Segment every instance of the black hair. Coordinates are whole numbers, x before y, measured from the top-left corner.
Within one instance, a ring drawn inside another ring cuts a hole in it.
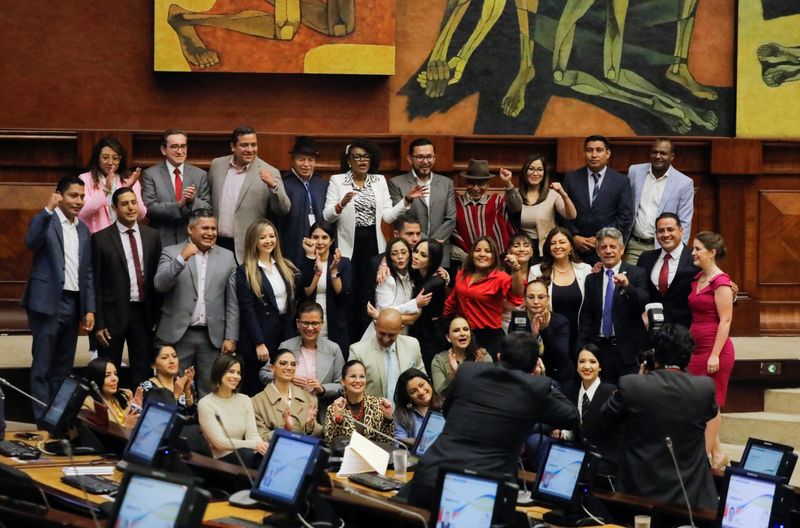
[[[347,373],[351,367],[357,364],[362,366],[366,374],[366,367],[362,361],[355,359],[348,360],[343,366],[341,373],[341,378],[343,379],[346,377]]]
[[[321,305],[316,302],[312,301],[306,301],[299,305],[296,314],[296,320],[300,321],[299,320],[301,315],[313,312],[317,312],[321,315],[324,321],[324,311]]]
[[[594,142],[598,141],[602,142],[607,150],[610,150],[611,148],[608,138],[602,135],[591,135],[586,137],[584,141],[584,149],[590,142]]]
[[[412,259],[413,257],[413,251],[417,251],[419,247],[422,243],[427,243],[428,247],[428,256],[429,262],[426,271],[425,279],[429,278],[434,275],[441,265],[443,254],[443,246],[437,241],[433,239],[425,239],[420,241],[412,251]],[[410,271],[413,279],[418,280],[421,278],[416,270],[411,269]]]
[[[412,251],[410,244],[404,239],[400,237],[396,237],[387,242],[384,254],[385,262],[392,276],[398,283],[400,280],[399,272],[391,258],[392,247],[397,243],[402,243],[408,249],[408,262],[406,271],[410,272],[411,265]]]
[[[239,364],[241,370],[242,361],[239,357],[233,354],[219,354],[212,365],[210,373],[210,379],[212,391],[218,390],[221,384],[222,378],[231,367],[235,364]],[[237,392],[242,385],[244,377],[244,372],[242,369],[239,383],[234,391]]]
[[[523,205],[536,205],[541,203],[547,198],[549,191],[550,178],[547,169],[547,161],[543,154],[536,153],[528,157],[522,167],[520,177],[520,187],[519,191],[522,197]],[[544,170],[540,184],[538,185],[539,194],[536,202],[529,204],[527,201],[527,193],[529,189],[529,184],[527,180],[527,172],[532,163],[537,160],[542,162]]]
[[[511,369],[520,370],[526,373],[532,373],[536,366],[538,355],[534,352],[538,350],[538,342],[531,334],[515,332],[504,336],[501,344],[500,359],[501,363]]]
[[[444,401],[442,397],[436,393],[431,379],[427,374],[416,368],[410,368],[400,374],[397,381],[394,397],[395,409],[395,420],[408,434],[410,438],[414,438],[417,432],[414,417],[413,404],[407,390],[407,384],[415,378],[422,378],[429,384],[431,391],[431,398],[429,406],[429,410],[440,410]]]
[[[84,188],[85,184],[78,176],[70,175],[68,176],[64,176],[60,178],[56,186],[56,192],[62,194],[67,191],[67,189],[73,185],[79,185]]]
[[[576,363],[579,355],[581,351],[585,350],[593,354],[597,360],[599,365],[602,367],[601,355],[601,351],[599,346],[594,343],[587,343],[578,347],[578,351],[576,357]]]
[[[333,255],[337,247],[337,228],[335,224],[330,223],[323,220],[314,223],[309,229],[308,234],[308,238],[312,238],[313,232],[317,229],[321,229],[329,236],[331,240],[331,244],[329,248],[329,255]]]
[[[369,174],[377,174],[380,168],[381,156],[381,151],[374,142],[363,138],[359,138],[353,140],[342,152],[340,159],[340,167],[343,172],[347,173],[350,169],[348,162],[350,151],[354,148],[362,148],[370,157],[370,163],[368,171]]]
[[[119,196],[126,193],[130,192],[135,194],[132,188],[126,187],[120,187],[112,194],[112,204],[114,207],[118,207]]]
[[[240,137],[244,135],[257,134],[255,130],[249,126],[244,125],[237,127],[232,131],[231,138],[231,144],[235,146],[238,142]]]
[[[658,333],[653,337],[654,351],[654,355],[656,363],[662,366],[676,366],[683,370],[688,364],[695,347],[695,342],[692,335],[686,327],[680,324],[668,324],[664,325]]]
[[[674,219],[678,227],[682,228],[680,217],[676,214],[671,212],[663,212],[656,218],[655,222],[656,226],[660,220],[669,218]]]
[[[449,334],[449,329],[455,319],[462,319],[467,322],[467,325],[470,326],[470,341],[465,351],[465,361],[476,361],[479,344],[468,320],[464,316],[456,314],[449,318],[445,319],[446,323],[444,327],[444,333],[445,335]]]
[[[101,152],[104,147],[110,147],[116,154],[120,156],[120,160],[117,172],[123,182],[127,175],[128,161],[126,150],[118,139],[112,136],[105,136],[98,141],[94,146],[91,153],[88,167],[92,177],[95,187],[99,186],[100,177],[103,173],[101,168],[99,159]]]
[[[112,364],[118,369],[113,361],[106,358],[95,358],[88,363],[84,371],[84,378],[88,381],[93,381],[102,393],[106,374],[107,365]],[[129,404],[129,400],[125,393],[118,389],[114,397],[122,409],[126,409]],[[99,395],[93,390],[90,393],[95,401],[102,402]]]
[[[392,227],[394,231],[401,232],[406,224],[412,224],[421,225],[419,219],[412,215],[407,213],[403,213],[392,223]]]
[[[199,208],[201,209],[196,209],[192,211],[189,217],[189,224],[192,225],[200,218],[215,218],[213,210],[209,208]]]
[[[425,138],[417,138],[410,143],[408,149],[408,155],[413,155],[414,150],[416,147],[427,146],[429,145],[433,147],[433,143],[429,139]]]
[[[284,348],[279,348],[276,353],[270,355],[270,359],[269,361],[271,365],[275,365],[278,358],[283,355],[288,354],[286,353],[293,355],[291,356],[296,357],[292,351],[288,349]]]
[[[176,129],[167,129],[162,133],[161,146],[163,147],[167,147],[167,140],[170,135],[184,135],[188,140],[188,137],[186,133],[180,130]]]

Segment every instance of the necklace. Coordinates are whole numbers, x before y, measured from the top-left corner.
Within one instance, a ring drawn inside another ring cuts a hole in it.
[[[364,399],[360,402],[355,404],[351,404],[348,400],[347,403],[347,407],[350,412],[352,416],[355,420],[362,421],[365,414],[365,410]]]
[[[570,267],[568,267],[564,269],[559,268],[554,264],[552,268],[561,273],[565,273],[568,272],[569,268]]]

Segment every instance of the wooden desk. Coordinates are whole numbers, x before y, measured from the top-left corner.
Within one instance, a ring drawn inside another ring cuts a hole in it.
[[[396,495],[397,491],[382,492],[357,484],[344,477],[339,477],[334,473],[328,473],[332,487],[329,492],[320,488],[320,494],[334,505],[338,504],[367,510],[379,514],[382,519],[390,518],[417,525],[421,525],[423,520],[427,524],[430,517],[430,511],[404,504],[391,502],[388,499]],[[404,480],[408,483],[413,477],[413,473],[409,472]],[[394,472],[389,470],[387,476],[395,479]],[[347,489],[355,491],[361,495],[350,494]]]
[[[43,453],[39,459],[31,460],[22,460],[15,458],[7,457],[0,455],[0,464],[18,468],[31,467],[48,467],[68,465],[86,465],[104,461],[103,457],[96,455],[74,456],[74,464],[70,463],[69,457],[50,455]],[[12,434],[7,436],[6,440],[19,440],[33,447],[37,447],[41,450],[44,443],[50,440],[49,433],[41,429],[36,431],[27,431],[41,436],[42,438],[38,440],[28,440],[15,438]]]
[[[227,517],[237,517],[252,522],[261,523],[265,516],[269,516],[271,512],[261,509],[245,509],[232,506],[226,501],[209,503],[203,518],[204,525],[209,526],[224,526],[222,525],[210,522],[212,520]]]
[[[69,485],[61,481],[63,474],[63,467],[40,467],[30,468],[24,467],[19,469],[27,474],[36,481],[37,484],[50,494],[73,499],[87,500],[81,489]],[[115,500],[111,497],[103,495],[87,494],[89,502],[95,504],[99,504]],[[104,476],[118,483],[121,481],[123,474],[119,471],[115,470],[113,475]]]

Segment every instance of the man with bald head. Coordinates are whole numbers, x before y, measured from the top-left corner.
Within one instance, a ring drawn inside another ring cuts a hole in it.
[[[374,323],[376,332],[374,336],[351,345],[349,351],[349,359],[356,359],[362,362],[366,368],[367,381],[366,394],[394,401],[394,394],[398,378],[401,373],[410,368],[416,368],[425,372],[425,368],[422,358],[418,341],[412,337],[401,335],[404,327],[401,314],[396,308],[384,308]]]

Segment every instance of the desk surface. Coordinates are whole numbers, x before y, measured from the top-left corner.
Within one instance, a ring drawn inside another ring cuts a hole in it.
[[[21,460],[17,458],[7,457],[0,455],[0,464],[3,464],[21,469],[25,467],[41,467],[71,465],[85,465],[103,461],[103,457],[95,455],[77,456],[74,457],[74,464],[70,463],[69,457],[63,456],[48,455],[43,452],[39,459],[31,460]],[[49,433],[41,430],[29,432],[39,435],[41,439],[29,440],[15,438],[12,433],[6,435],[6,440],[19,440],[33,447],[36,447],[42,450],[43,444],[50,440]]]

